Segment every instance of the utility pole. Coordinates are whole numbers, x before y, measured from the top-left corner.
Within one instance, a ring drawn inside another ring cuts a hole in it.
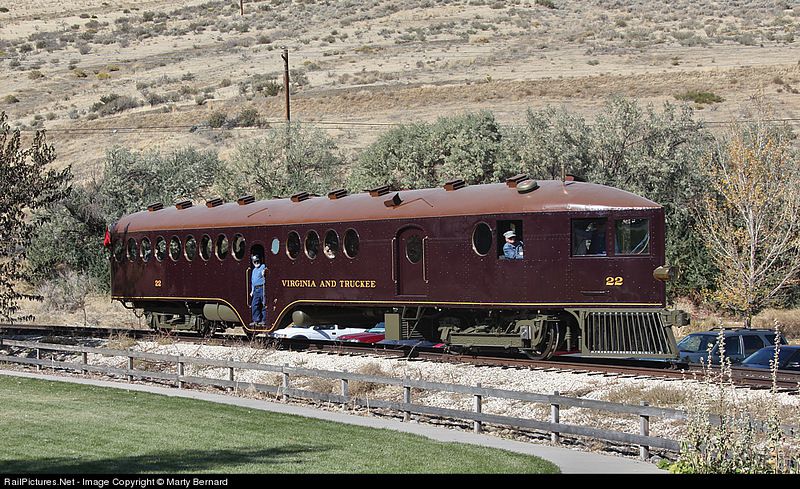
[[[289,70],[289,61],[288,48],[284,47],[282,57],[284,61],[284,81],[285,103],[285,113],[287,122],[290,121],[290,103]]]
[[[240,13],[242,17],[244,15],[243,2],[245,0],[239,0],[240,8]]]

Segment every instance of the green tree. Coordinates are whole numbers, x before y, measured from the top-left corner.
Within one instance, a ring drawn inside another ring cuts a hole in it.
[[[407,189],[433,187],[453,178],[462,178],[468,183],[472,184],[496,181],[506,176],[511,171],[503,166],[502,150],[503,140],[501,128],[489,111],[442,118],[432,124],[420,123],[399,126],[381,135],[378,140],[363,151],[351,175],[349,186],[356,191],[388,184],[398,189]]]
[[[23,149],[19,130],[11,131],[5,112],[0,113],[0,316],[5,320],[14,320],[19,309],[18,300],[33,297],[18,290],[18,284],[26,278],[25,269],[21,265],[28,253],[30,237],[34,230],[34,226],[29,217],[30,213],[60,199],[69,192],[69,183],[71,176],[69,167],[59,171],[49,167],[56,159],[55,149],[47,143],[44,131],[37,131],[29,148]]]
[[[36,231],[31,239],[30,274],[34,280],[41,282],[55,278],[59,273],[72,270],[90,275],[94,286],[106,291],[109,283],[109,261],[103,247],[103,238],[106,228],[123,215],[143,210],[148,204],[156,202],[170,203],[182,200],[193,200],[210,197],[210,190],[222,164],[214,151],[202,151],[189,147],[165,153],[154,151],[136,152],[123,148],[114,148],[107,153],[102,176],[81,185],[75,185],[71,193],[36,213]]]
[[[693,116],[690,108],[665,104],[660,112],[648,107],[643,109],[634,100],[613,98],[592,122],[563,110],[548,108],[537,112],[529,109],[526,125],[512,137],[507,138],[511,143],[505,148],[506,168],[517,170],[537,179],[556,179],[561,177],[562,170],[585,178],[589,181],[619,188],[641,195],[664,206],[667,231],[667,262],[682,269],[680,279],[669,284],[670,294],[692,295],[712,285],[715,271],[697,231],[696,215],[691,211],[693,205],[704,193],[705,184],[697,163],[710,146],[713,138]]]
[[[287,197],[295,193],[303,191],[321,194],[341,186],[345,161],[332,138],[317,129],[305,127],[297,122],[287,126],[270,127],[263,138],[247,141],[239,144],[219,177],[216,188],[219,193],[229,198],[234,198],[247,194],[251,194],[260,199]]]

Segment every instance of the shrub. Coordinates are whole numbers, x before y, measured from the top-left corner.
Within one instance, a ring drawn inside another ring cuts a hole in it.
[[[285,197],[300,191],[323,193],[342,186],[342,171],[344,167],[344,158],[339,152],[333,140],[328,135],[317,129],[304,127],[299,124],[294,123],[288,126],[272,127],[265,130],[264,138],[244,142],[239,144],[227,163],[225,170],[220,172],[216,186],[219,194],[233,198],[249,193],[259,198]]]
[[[99,102],[92,105],[91,110],[101,116],[105,116],[110,115],[141,106],[141,102],[138,100],[128,96],[123,96],[113,93],[111,94],[102,96]]]
[[[458,116],[441,118],[432,124],[421,123],[401,126],[383,134],[360,154],[357,166],[353,169],[349,184],[350,189],[359,190],[389,184],[398,189],[431,187],[453,178],[462,178],[470,184],[495,181],[509,175],[501,166],[501,130],[489,111]]]
[[[259,125],[260,118],[258,111],[254,108],[244,108],[237,117],[236,122],[238,126],[243,127],[251,127]]]
[[[677,100],[690,101],[700,104],[704,104],[719,103],[725,101],[722,97],[710,92],[690,90],[674,96]]]
[[[18,103],[19,101],[19,99],[13,95],[8,95],[3,98],[4,103],[9,104]]]
[[[215,128],[219,128],[224,126],[227,120],[227,115],[224,111],[219,110],[212,112],[207,121],[210,127]]]

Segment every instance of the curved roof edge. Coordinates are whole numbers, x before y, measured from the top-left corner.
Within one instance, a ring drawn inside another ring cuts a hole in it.
[[[155,211],[144,211],[124,216],[116,223],[114,232],[124,229],[129,232],[169,229],[184,229],[297,224],[354,222],[375,220],[420,218],[449,216],[549,212],[600,212],[609,210],[661,208],[659,204],[627,191],[598,184],[559,180],[555,181],[538,181],[538,188],[525,194],[503,183],[471,185],[449,191],[442,187],[429,189],[391,191],[375,198],[366,192],[336,198],[312,197],[296,202],[290,199],[274,199],[257,201],[244,205],[233,202],[212,207],[196,206],[181,209],[171,206]]]

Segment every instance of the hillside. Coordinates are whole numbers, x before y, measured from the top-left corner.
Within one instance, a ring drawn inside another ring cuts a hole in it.
[[[246,107],[257,108],[263,123],[279,124],[284,118],[281,49],[288,48],[292,73],[292,119],[315,125],[335,136],[344,149],[363,147],[393,124],[433,120],[438,116],[482,109],[492,110],[500,122],[510,125],[524,120],[526,108],[554,104],[592,115],[610,96],[620,95],[659,105],[666,101],[693,104],[700,119],[718,123],[736,118],[742,104],[756,94],[763,94],[783,119],[800,119],[800,6],[787,1],[604,1],[548,0],[512,1],[448,0],[334,1],[244,0],[242,16],[238,1],[189,1],[176,9],[174,2],[151,0],[32,1],[23,3],[0,0],[0,108],[25,129],[46,127],[62,164],[71,163],[79,179],[89,177],[98,169],[106,150],[116,144],[139,149],[191,145],[217,148],[223,157],[241,140],[258,136],[259,127],[208,127],[208,117],[220,110],[232,120]],[[705,101],[696,92],[709,92]]]

